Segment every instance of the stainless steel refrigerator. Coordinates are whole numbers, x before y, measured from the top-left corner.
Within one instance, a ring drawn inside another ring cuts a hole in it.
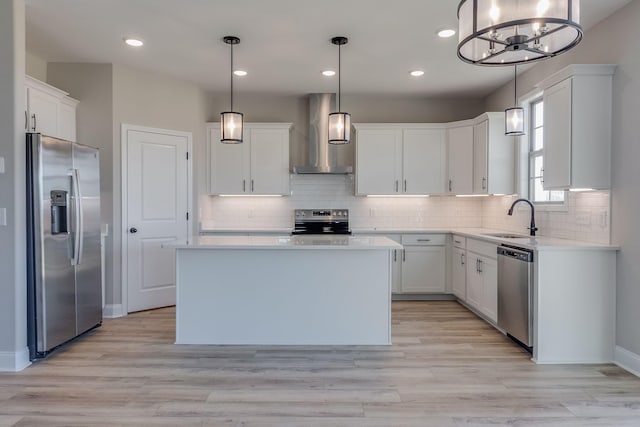
[[[101,324],[102,316],[100,217],[99,154],[95,148],[35,133],[27,133],[27,211],[28,285],[27,289],[28,307],[28,342],[31,360],[43,357],[60,345]]]

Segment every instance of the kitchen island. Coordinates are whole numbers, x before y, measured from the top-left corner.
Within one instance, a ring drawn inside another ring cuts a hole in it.
[[[403,247],[386,237],[309,236],[207,236],[195,237],[188,242],[166,245],[176,249],[176,344],[293,345],[391,345],[391,273],[392,251]]]

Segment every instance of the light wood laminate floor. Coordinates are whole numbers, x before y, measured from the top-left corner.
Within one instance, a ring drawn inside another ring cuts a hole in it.
[[[292,347],[174,346],[175,308],[138,313],[119,319],[106,320],[101,328],[22,372],[0,375],[0,425],[99,426],[127,425],[156,426],[490,426],[640,426],[640,379],[612,365],[546,366],[532,364],[529,355],[457,303],[451,301],[393,302],[393,347]]]

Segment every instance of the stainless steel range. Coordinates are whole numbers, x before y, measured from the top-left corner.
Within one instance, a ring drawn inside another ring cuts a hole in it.
[[[352,234],[349,225],[349,213],[348,209],[296,209],[294,214],[295,218],[294,229],[292,234],[297,235],[330,235],[334,234],[347,235]]]

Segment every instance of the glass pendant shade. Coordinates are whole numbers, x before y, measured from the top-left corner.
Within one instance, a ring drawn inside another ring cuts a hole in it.
[[[221,137],[221,143],[230,144],[237,144],[243,142],[243,114],[238,112],[233,112],[233,46],[240,43],[240,38],[233,36],[224,36],[223,41],[230,46],[230,111],[222,112],[220,115],[220,121],[221,129],[220,133]]]
[[[514,107],[505,110],[505,134],[507,135],[516,136],[525,135],[524,122],[524,108]]]
[[[337,145],[340,144],[349,144],[351,137],[351,117],[349,113],[340,112],[329,113],[329,122],[328,126],[329,130],[329,143]]]
[[[462,0],[458,8],[459,32],[458,57],[464,61],[477,65],[498,66],[532,62],[558,55],[576,46],[582,40],[583,30],[580,24],[580,0]]]
[[[230,144],[241,143],[243,142],[243,114],[236,112],[223,112],[220,114],[221,132],[221,142]]]
[[[340,47],[348,43],[348,39],[346,37],[338,36],[331,39],[331,43],[338,46],[338,94],[337,98],[338,102],[338,111],[330,113],[328,119],[328,140],[329,144],[337,145],[348,144],[351,138],[351,118],[350,113],[342,112],[340,107],[341,93],[341,52]]]

